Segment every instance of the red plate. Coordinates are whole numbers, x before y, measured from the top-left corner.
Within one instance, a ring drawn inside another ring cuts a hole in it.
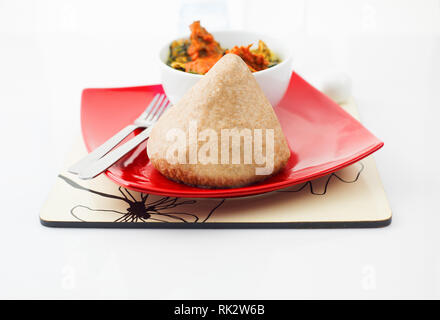
[[[119,161],[106,171],[106,175],[116,183],[127,188],[142,192],[177,197],[232,197],[253,195],[280,189],[323,176],[349,165],[371,154],[383,146],[382,142],[334,102],[310,85],[299,76],[293,73],[287,94],[275,109],[292,151],[291,157],[287,166],[281,173],[260,183],[245,187],[230,189],[203,189],[180,184],[169,180],[156,171],[150,163],[145,150],[146,142]],[[83,91],[81,115],[83,135],[87,149],[91,151],[135,119],[146,107],[156,93],[164,93],[161,85],[139,87],[104,89],[87,89]]]

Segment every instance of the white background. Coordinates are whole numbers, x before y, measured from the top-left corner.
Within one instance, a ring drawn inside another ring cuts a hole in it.
[[[428,298],[440,297],[440,241],[439,178],[440,38],[440,0],[408,1],[376,0],[246,1],[228,0],[208,1],[114,1],[0,0],[0,118],[1,150],[0,291],[0,298]],[[131,86],[160,83],[156,53],[163,42],[186,30],[186,25],[199,18],[208,29],[250,29],[281,36],[293,46],[295,70],[306,78],[331,70],[346,72],[353,80],[353,94],[358,103],[363,123],[385,142],[385,147],[375,155],[380,173],[394,214],[392,226],[383,229],[345,230],[90,230],[45,228],[39,224],[38,213],[73,142],[79,135],[80,90],[87,87]]]

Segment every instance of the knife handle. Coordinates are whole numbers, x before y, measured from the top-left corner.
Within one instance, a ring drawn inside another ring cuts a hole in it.
[[[139,127],[136,125],[129,125],[123,129],[116,134],[83,158],[70,167],[68,170],[70,173],[77,174],[88,167],[93,163],[98,160],[104,156],[108,153],[124,139],[136,129]]]
[[[152,127],[149,127],[119,147],[111,151],[107,154],[79,172],[78,177],[85,180],[94,178],[95,177],[107,169],[129,152],[132,150],[148,138],[151,131]]]

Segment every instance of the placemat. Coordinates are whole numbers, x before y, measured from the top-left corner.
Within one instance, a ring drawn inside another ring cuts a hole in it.
[[[315,180],[284,189],[260,195],[240,198],[218,199],[198,199],[167,197],[141,193],[120,187],[111,181],[103,174],[92,180],[80,180],[65,170],[58,175],[55,185],[40,213],[40,220],[43,225],[51,227],[106,228],[362,228],[383,227],[390,224],[392,215],[373,157],[369,156],[361,161],[339,171]],[[87,153],[83,143],[80,138],[67,161],[66,168]],[[353,99],[341,106],[357,118],[357,109]]]

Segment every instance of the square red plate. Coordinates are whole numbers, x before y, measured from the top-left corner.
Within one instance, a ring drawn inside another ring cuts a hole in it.
[[[185,197],[232,197],[253,195],[276,190],[307,181],[331,173],[362,159],[382,147],[383,143],[333,101],[314,88],[299,76],[293,73],[287,93],[275,110],[277,114],[292,151],[288,165],[281,173],[260,183],[245,187],[230,189],[203,189],[180,184],[169,180],[156,171],[149,161],[146,151],[146,141],[107,170],[105,175],[121,186],[141,192],[168,196]],[[90,152],[121,129],[135,120],[157,93],[164,93],[161,85],[106,89],[84,89],[82,97],[81,122],[83,135],[86,146]]]

